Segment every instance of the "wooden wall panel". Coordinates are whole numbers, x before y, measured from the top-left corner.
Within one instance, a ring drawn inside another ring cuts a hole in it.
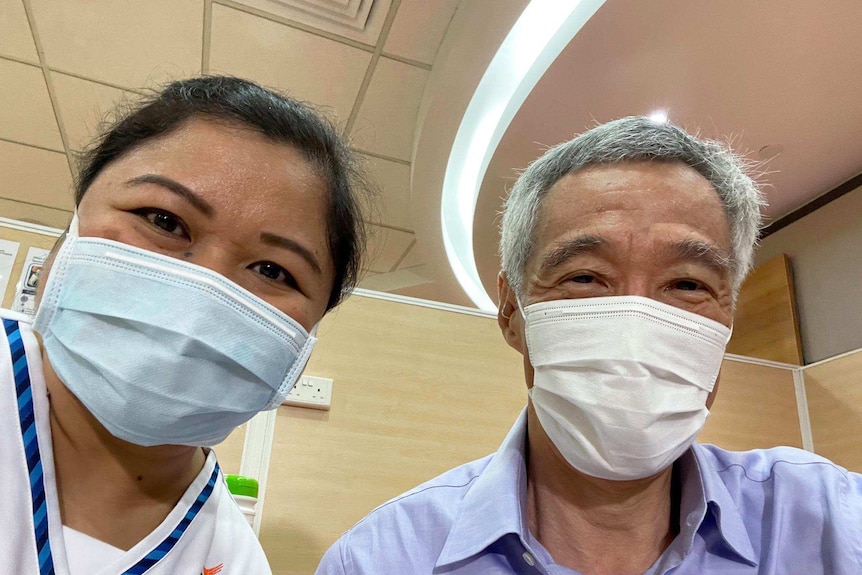
[[[802,441],[792,370],[735,361],[727,357],[722,365],[717,396],[706,425],[697,440],[702,443],[713,443],[730,450],[746,450],[784,445],[802,448]]]
[[[858,351],[803,369],[815,452],[853,471],[862,473],[862,410],[862,349]]]
[[[734,322],[734,332],[728,347],[728,353],[798,365],[802,365],[803,360],[790,263],[787,257],[783,254],[765,262],[752,271],[740,290]]]
[[[276,573],[312,574],[322,554],[342,533],[378,505],[452,467],[495,451],[526,402],[522,357],[505,345],[495,320],[355,295],[322,323],[319,342],[306,374],[334,378],[332,410],[325,412],[289,407],[279,407],[260,539]],[[792,379],[789,370],[726,361],[714,411],[700,439],[733,449],[801,444]]]
[[[329,413],[293,407],[279,407],[260,539],[276,573],[312,573],[325,550],[345,530],[381,503],[452,467],[494,452],[526,401],[521,357],[504,343],[494,320],[370,298],[354,296],[323,322],[319,333],[320,341],[305,373],[334,379],[332,407]]]

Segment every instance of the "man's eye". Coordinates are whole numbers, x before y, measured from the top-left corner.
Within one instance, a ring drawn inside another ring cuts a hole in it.
[[[266,261],[254,264],[249,268],[270,280],[279,282],[289,286],[295,289],[299,289],[297,283],[294,277],[282,267],[272,262]]]
[[[589,275],[585,274],[582,274],[571,277],[571,281],[576,283],[580,283],[584,284],[591,283],[595,280],[594,276]]]
[[[181,220],[176,216],[169,212],[153,209],[143,209],[136,212],[150,222],[153,226],[157,227],[166,232],[175,235],[183,237],[189,237],[185,229]]]
[[[673,288],[685,291],[695,291],[703,288],[703,284],[694,280],[678,280],[673,284]]]

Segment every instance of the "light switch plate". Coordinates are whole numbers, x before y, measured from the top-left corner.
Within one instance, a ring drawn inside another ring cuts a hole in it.
[[[291,406],[302,407],[321,410],[329,410],[331,406],[331,401],[333,381],[332,379],[303,375],[288,395],[283,404]]]

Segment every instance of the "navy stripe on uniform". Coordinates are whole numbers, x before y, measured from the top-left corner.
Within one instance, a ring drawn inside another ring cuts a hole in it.
[[[45,497],[44,481],[39,449],[29,372],[26,354],[18,322],[14,320],[2,319],[9,344],[12,359],[22,440],[28,468],[34,525],[34,530],[40,575],[54,575],[54,568],[49,539],[47,505]]]
[[[168,537],[142,559],[132,567],[123,573],[123,575],[141,575],[145,573],[174,548],[211,495],[217,480],[220,469],[217,462],[209,480],[187,512]]]

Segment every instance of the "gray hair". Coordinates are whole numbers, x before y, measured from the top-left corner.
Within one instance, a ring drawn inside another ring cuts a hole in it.
[[[734,300],[742,283],[753,264],[753,257],[761,222],[761,209],[766,203],[757,184],[747,173],[748,165],[742,157],[736,155],[725,145],[715,141],[702,140],[667,122],[658,122],[640,116],[623,118],[600,125],[567,142],[555,146],[534,162],[518,178],[505,204],[501,227],[501,251],[502,267],[515,294],[520,298],[523,294],[525,268],[534,247],[534,231],[543,199],[554,184],[564,176],[593,165],[606,165],[632,161],[680,161],[697,171],[710,182],[721,200],[729,223],[732,243],[731,277]]]

